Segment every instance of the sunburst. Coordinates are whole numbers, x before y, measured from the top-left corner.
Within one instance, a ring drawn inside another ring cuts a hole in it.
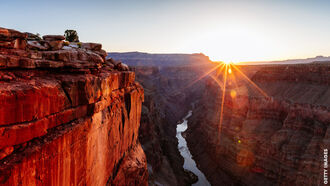
[[[264,91],[257,85],[238,68],[234,63],[230,62],[225,62],[219,61],[217,65],[205,73],[198,77],[182,89],[179,92],[193,85],[199,81],[207,77],[211,77],[212,81],[213,79],[219,87],[222,92],[221,99],[219,124],[218,127],[218,134],[217,138],[218,140],[218,144],[220,144],[220,140],[223,122],[224,103],[225,101],[227,84],[228,82],[228,77],[230,74],[230,80],[234,82],[235,86],[235,88],[238,88],[237,79],[239,78],[235,72],[239,72],[238,73],[245,81],[259,92],[260,92],[263,97],[269,98],[269,97],[265,91]],[[235,99],[238,95],[237,90],[236,92],[233,88],[230,92],[231,99]],[[222,77],[223,81],[220,81],[218,77],[221,76],[222,74]],[[215,71],[215,75],[213,74]]]
[[[236,80],[237,78],[235,74],[233,73],[233,69],[235,69],[244,79],[247,82],[254,87],[257,91],[261,93],[264,97],[269,98],[269,97],[266,92],[265,92],[257,85],[251,80],[234,64],[230,62],[227,63],[222,63],[226,66],[224,67],[226,68],[219,68],[220,72],[218,70],[218,75],[222,74],[223,76],[223,83],[221,87],[217,80],[217,83],[222,91],[222,95],[220,111],[220,118],[218,128],[218,144],[220,144],[220,140],[223,122],[223,118],[224,106],[226,91],[226,86],[228,82],[228,74],[232,75],[231,76],[231,79],[234,81],[236,89],[238,86]],[[231,90],[230,95],[232,99],[235,99],[237,95],[237,93],[235,90]],[[215,79],[213,76],[212,79]]]

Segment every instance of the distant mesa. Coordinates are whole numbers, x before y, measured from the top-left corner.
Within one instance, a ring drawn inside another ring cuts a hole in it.
[[[298,64],[315,63],[330,62],[330,56],[320,56],[322,55],[315,57],[303,59],[291,59],[279,61],[258,61],[244,62],[239,63],[241,64],[257,64],[255,65],[264,64]]]
[[[122,53],[116,52],[110,52],[112,53],[108,53],[108,58],[111,58],[122,61],[130,66],[156,66],[160,67],[181,66],[195,66],[208,64],[211,62],[208,56],[205,55],[201,53],[191,54],[154,54],[138,52],[126,52]]]

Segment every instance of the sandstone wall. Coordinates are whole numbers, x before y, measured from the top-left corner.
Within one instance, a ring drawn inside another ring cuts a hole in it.
[[[24,46],[17,47],[15,43],[26,43],[26,34],[11,30],[0,28],[0,43],[10,42],[0,46],[0,108],[0,185],[141,185],[147,185],[148,175],[145,156],[138,139],[138,132],[140,124],[141,110],[144,93],[143,89],[135,80],[135,73],[128,71],[119,71],[115,69],[105,61],[105,55],[100,54],[101,48],[96,49],[68,47],[41,49],[34,49]]]

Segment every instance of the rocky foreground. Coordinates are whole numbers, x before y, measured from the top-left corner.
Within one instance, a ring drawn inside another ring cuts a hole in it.
[[[247,81],[234,67],[232,73],[228,75],[224,103],[220,141],[217,140],[220,121],[220,116],[222,100],[222,89],[215,81],[209,80],[206,90],[193,112],[193,116],[189,119],[187,137],[189,148],[194,158],[210,182],[214,185],[323,185],[324,177],[324,149],[330,149],[330,63],[323,62],[298,65],[239,66],[236,67],[249,76],[252,82]],[[223,85],[223,79],[220,75],[220,85]],[[259,91],[253,83],[261,89]]]
[[[146,158],[138,139],[138,133],[144,92],[142,88],[135,80],[135,73],[128,70],[127,65],[112,59],[106,60],[106,53],[102,48],[102,44],[92,43],[66,43],[62,35],[48,35],[40,39],[30,34],[24,33],[9,29],[0,28],[0,185],[143,185],[147,185],[148,176]]]

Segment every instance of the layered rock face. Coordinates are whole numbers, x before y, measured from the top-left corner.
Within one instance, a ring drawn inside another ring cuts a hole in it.
[[[46,36],[40,41],[27,41],[27,35],[14,30],[0,28],[0,185],[143,185],[147,185],[148,176],[146,158],[138,139],[142,105],[144,93],[143,89],[135,80],[135,72],[121,71],[105,61],[105,56],[100,47],[93,47],[101,44],[88,44],[81,48],[62,45],[63,36]]]
[[[330,90],[329,86],[330,74],[330,64],[325,62],[316,64],[292,65],[286,65],[238,67],[242,71],[250,75],[252,82],[247,81],[234,67],[232,73],[228,75],[227,86],[224,98],[223,119],[219,141],[219,130],[222,99],[222,90],[216,82],[209,80],[208,87],[197,107],[193,111],[193,116],[189,119],[188,140],[188,144],[194,158],[210,182],[215,185],[223,184],[228,185],[322,185],[324,173],[323,159],[324,149],[330,149],[329,125],[330,121]],[[257,85],[260,89],[256,88],[253,84]]]

